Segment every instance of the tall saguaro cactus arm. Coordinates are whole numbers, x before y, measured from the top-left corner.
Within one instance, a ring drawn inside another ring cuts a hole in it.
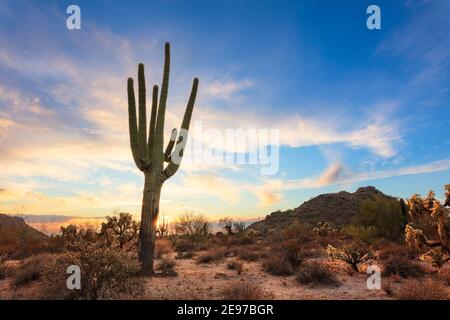
[[[156,224],[158,217],[160,196],[162,184],[178,170],[183,155],[183,151],[187,141],[188,132],[198,87],[198,79],[194,78],[192,89],[177,139],[177,130],[173,129],[165,151],[163,153],[165,113],[168,93],[170,64],[170,44],[165,43],[165,58],[161,91],[158,100],[158,86],[153,86],[151,113],[147,134],[146,92],[144,68],[144,64],[139,64],[138,69],[138,118],[136,114],[136,106],[133,79],[128,78],[128,109],[130,144],[135,165],[145,174],[145,181],[141,213],[140,242],[139,253],[143,274],[153,274],[153,257],[156,235]],[[164,162],[169,162],[165,169]]]
[[[168,179],[175,174],[179,167],[183,156],[184,148],[187,142],[189,128],[198,88],[198,79],[194,78],[191,92],[190,96],[185,112],[181,126],[181,129],[179,133],[178,140],[176,144],[175,149],[170,157],[169,163],[164,171],[164,179]]]

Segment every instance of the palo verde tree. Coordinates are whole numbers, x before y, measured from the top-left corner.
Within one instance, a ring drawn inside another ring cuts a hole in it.
[[[156,225],[158,218],[161,189],[164,182],[177,172],[183,156],[183,151],[187,141],[189,127],[198,87],[198,79],[194,78],[191,92],[184,115],[179,133],[173,128],[167,147],[163,151],[165,114],[168,92],[170,64],[170,43],[165,43],[165,58],[161,91],[158,98],[158,86],[153,86],[153,91],[149,130],[147,130],[146,101],[146,91],[144,71],[144,66],[141,62],[138,67],[138,103],[139,117],[137,118],[134,92],[133,79],[128,77],[128,105],[130,144],[134,161],[138,169],[143,172],[145,179],[141,212],[141,223],[139,237],[139,255],[143,274],[153,274],[154,251],[156,235]]]

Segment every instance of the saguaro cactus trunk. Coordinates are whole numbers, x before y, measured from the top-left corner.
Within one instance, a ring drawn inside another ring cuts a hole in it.
[[[148,275],[153,273],[154,250],[156,237],[156,225],[158,220],[160,196],[163,183],[178,171],[183,154],[183,150],[186,145],[189,127],[198,87],[198,79],[194,77],[192,88],[179,133],[173,128],[167,147],[163,151],[164,139],[164,129],[165,113],[168,91],[170,64],[170,44],[165,43],[165,58],[161,91],[158,102],[158,86],[153,86],[151,112],[149,126],[147,131],[146,108],[146,92],[144,70],[144,65],[140,63],[138,69],[138,120],[136,113],[133,79],[128,77],[128,107],[130,142],[133,158],[136,165],[144,174],[145,178],[141,214],[141,222],[139,238],[139,255],[141,263],[142,273]],[[168,163],[165,167],[164,162]]]

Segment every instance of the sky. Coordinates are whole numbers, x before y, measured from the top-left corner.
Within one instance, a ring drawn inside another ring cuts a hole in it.
[[[408,197],[415,193],[425,194],[432,189],[443,199],[443,186],[450,181],[450,1],[430,1],[219,1],[0,1],[0,213],[32,215],[59,215],[89,219],[108,215],[114,210],[128,211],[139,218],[144,175],[134,166],[129,145],[127,110],[126,81],[129,76],[136,78],[138,62],[145,63],[148,86],[161,83],[165,41],[171,42],[171,73],[166,120],[166,142],[172,128],[180,127],[193,76],[201,79],[188,143],[216,152],[246,153],[219,141],[228,130],[255,130],[278,133],[275,140],[259,141],[260,148],[279,160],[273,175],[262,174],[263,163],[229,163],[195,160],[188,148],[179,171],[163,185],[160,210],[168,220],[190,210],[214,220],[227,215],[236,219],[256,219],[276,210],[290,209],[319,194],[344,190],[354,192],[358,187],[371,185],[395,197]],[[70,30],[66,28],[67,6],[77,4],[81,10],[81,30]],[[381,9],[381,30],[368,30],[366,7],[376,3]]]

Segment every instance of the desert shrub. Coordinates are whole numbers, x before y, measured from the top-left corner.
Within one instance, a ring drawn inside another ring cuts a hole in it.
[[[51,259],[49,255],[45,254],[41,254],[39,255],[35,255],[23,262],[21,264],[18,270],[15,272],[13,281],[14,285],[18,286],[27,284],[33,281],[39,280],[42,276],[45,270],[49,260]]]
[[[384,282],[382,286],[382,290],[387,294],[387,296],[391,297],[395,295],[394,290],[390,282]]]
[[[264,257],[264,254],[261,252],[257,250],[253,250],[249,248],[243,248],[239,251],[238,255],[241,260],[250,261],[257,261],[262,260],[260,259]]]
[[[331,235],[335,234],[337,230],[333,227],[332,227],[330,223],[325,221],[326,222],[319,222],[317,223],[315,228],[313,228],[313,232],[318,235],[322,237],[330,236]]]
[[[399,256],[411,259],[415,258],[417,254],[416,250],[413,249],[407,246],[400,245],[395,243],[386,243],[382,245],[381,245],[379,251],[377,255],[379,259],[384,260],[388,259],[389,257],[394,256],[398,257]]]
[[[81,271],[81,290],[74,290],[71,294],[78,298],[93,300],[100,299],[107,299],[117,297],[121,295],[137,294],[143,290],[142,283],[136,279],[140,272],[140,266],[136,254],[132,252],[123,250],[117,245],[108,245],[103,241],[98,241],[95,231],[92,227],[88,226],[84,228],[72,228],[65,234],[67,241],[65,254],[57,260],[55,267],[49,274],[54,278],[59,279],[59,283],[54,284],[61,286],[61,281],[66,281],[66,270],[68,266],[75,265],[79,267]]]
[[[438,274],[437,279],[447,286],[449,286],[450,288],[450,269],[440,269]]]
[[[318,262],[300,266],[296,274],[296,279],[299,283],[304,284],[318,285],[333,286],[339,286],[340,283],[336,277],[334,272],[333,272],[325,265]]]
[[[341,231],[344,234],[350,236],[353,240],[358,241],[364,242],[370,244],[374,242],[378,237],[378,233],[377,229],[373,226],[366,226],[356,225],[350,224],[352,225],[347,225],[342,228]]]
[[[226,252],[223,249],[219,248],[213,248],[208,251],[201,254],[197,257],[197,263],[207,263],[216,262],[224,258]]]
[[[282,239],[294,239],[302,243],[307,243],[313,239],[315,238],[315,234],[313,233],[312,228],[308,225],[297,222],[296,222],[292,224],[291,224],[285,229],[281,232]]]
[[[401,255],[397,256],[391,255],[385,260],[383,260],[383,276],[397,275],[403,278],[417,277],[422,275],[425,273],[420,266],[406,257]]]
[[[272,250],[275,253],[281,255],[282,259],[287,261],[295,268],[299,266],[309,255],[308,249],[306,251],[298,241],[293,239],[290,239],[273,245]]]
[[[264,260],[262,264],[264,271],[265,271],[273,275],[280,276],[285,276],[294,274],[295,270],[295,269],[289,261],[290,260],[284,259],[286,258],[279,254],[277,255],[271,255]]]
[[[261,300],[266,298],[266,297],[262,288],[256,284],[248,280],[244,281],[237,281],[232,283],[225,288],[222,293],[224,300]]]
[[[171,245],[169,241],[165,239],[157,239],[155,245],[154,256],[156,259],[160,259],[162,256],[171,252]]]
[[[195,242],[190,239],[189,239],[182,237],[174,237],[172,241],[172,245],[174,249],[176,252],[180,252],[193,251],[196,247],[196,246]]]
[[[170,258],[164,257],[159,262],[157,266],[157,270],[161,271],[163,275],[177,275],[177,274],[174,269],[176,264],[175,260]]]
[[[200,214],[195,214],[192,212],[186,212],[186,213],[177,218],[172,224],[172,226],[176,234],[180,236],[180,235],[195,241],[203,240],[208,234],[210,228],[210,224],[206,217]]]
[[[353,225],[364,227],[367,231],[369,227],[373,227],[374,237],[379,238],[385,238],[394,241],[402,241],[404,237],[404,232],[407,221],[406,213],[401,202],[393,198],[377,197],[374,199],[364,201],[361,205],[359,214],[355,216],[352,222]]]
[[[227,268],[231,270],[235,270],[238,274],[241,274],[243,270],[243,263],[239,261],[233,260],[227,263]]]
[[[138,233],[139,229],[139,225],[133,218],[131,214],[123,212],[119,212],[121,213],[116,213],[112,216],[106,216],[106,222],[102,223],[101,228],[100,235],[105,238],[108,245],[112,244],[117,243],[120,248],[122,248],[128,244],[137,241]]]
[[[256,239],[250,236],[245,233],[240,233],[238,234],[234,234],[228,238],[227,245],[247,245],[255,243]]]
[[[409,280],[401,287],[400,287],[396,293],[396,298],[400,300],[445,300],[450,299],[449,293],[447,288],[444,284],[439,281],[433,280],[426,280],[422,281],[418,280]]]
[[[7,261],[9,260],[9,256],[5,253],[0,253],[0,280],[6,278],[8,272]]]
[[[340,247],[342,248],[336,248],[330,245],[328,245],[327,249],[327,253],[331,258],[343,261],[350,265],[354,271],[358,272],[358,266],[363,263],[371,259],[372,255],[370,251],[368,246],[364,243],[359,241],[355,241]]]

